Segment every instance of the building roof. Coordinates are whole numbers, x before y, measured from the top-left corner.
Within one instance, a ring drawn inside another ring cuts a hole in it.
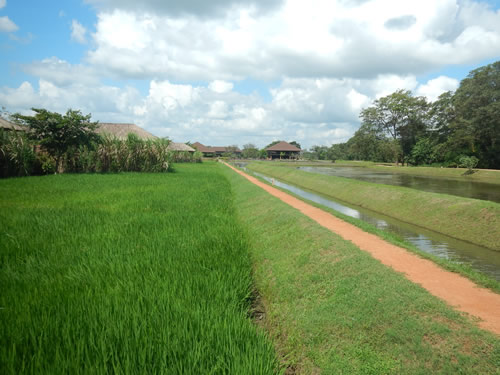
[[[196,142],[191,145],[194,147],[199,151],[205,153],[222,153],[230,151],[237,153],[241,153],[241,150],[237,147],[233,149],[232,147],[226,147],[216,146],[212,147],[210,146],[206,146],[198,142]]]
[[[195,152],[196,150],[188,145],[181,143],[170,142],[170,143],[168,146],[168,150],[175,151],[180,151]]]
[[[146,140],[151,139],[156,139],[157,137],[145,130],[138,126],[134,124],[112,123],[103,123],[99,122],[96,131],[99,134],[108,134],[115,137],[119,139],[126,139],[129,133],[132,133],[136,135],[141,139]]]
[[[267,148],[266,151],[279,151],[277,152],[291,151],[300,152],[301,150],[295,146],[288,143],[289,142],[282,141],[272,146]]]
[[[25,131],[26,129],[26,127],[15,124],[6,120],[2,118],[0,118],[0,128],[5,129],[19,131]]]
[[[208,147],[198,142],[196,142],[191,145],[198,150],[198,151],[206,153],[215,152],[211,147]]]

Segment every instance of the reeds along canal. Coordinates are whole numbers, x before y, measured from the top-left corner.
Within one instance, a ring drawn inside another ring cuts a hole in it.
[[[276,186],[289,191],[294,194],[308,200],[324,206],[346,215],[368,223],[381,230],[394,234],[408,242],[424,252],[459,263],[466,264],[472,268],[493,278],[500,281],[500,253],[495,251],[416,226],[398,220],[363,208],[326,198],[318,194],[280,181],[275,178],[251,171],[246,168],[246,163],[235,163],[236,166],[267,181],[272,183]]]

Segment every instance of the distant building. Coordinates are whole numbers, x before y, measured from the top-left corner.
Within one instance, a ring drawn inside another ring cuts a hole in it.
[[[26,131],[26,127],[15,124],[8,121],[0,117],[0,129],[4,130],[5,131]]]
[[[198,142],[196,142],[191,145],[199,151],[203,153],[204,156],[208,157],[212,157],[221,156],[226,153],[232,153],[236,155],[236,156],[240,156],[242,152],[239,148],[229,147],[221,147],[213,146],[215,147],[207,146],[206,146]]]
[[[170,142],[170,143],[168,146],[168,150],[172,151],[183,152],[187,152],[194,153],[196,150],[188,145],[187,145],[183,143]]]
[[[300,155],[301,150],[295,146],[283,141],[269,147],[266,149],[267,157],[270,159],[298,159]]]
[[[103,123],[99,122],[96,131],[96,133],[103,135],[106,134],[116,137],[118,139],[124,140],[127,139],[129,133],[137,135],[140,139],[145,140],[150,140],[157,139],[157,137],[145,130],[138,126],[134,124],[120,123]]]

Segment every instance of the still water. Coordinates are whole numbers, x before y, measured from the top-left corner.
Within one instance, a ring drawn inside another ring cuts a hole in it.
[[[296,168],[308,172],[350,178],[369,182],[393,185],[402,186],[425,191],[459,196],[484,200],[488,200],[500,203],[500,186],[493,184],[438,178],[423,176],[414,176],[410,175],[370,170],[365,168],[347,167],[312,167],[305,166]]]
[[[326,198],[318,194],[274,179],[274,185],[289,191],[303,198],[330,208],[348,216],[358,219],[371,224],[380,229],[394,234],[423,251],[459,263],[466,264],[478,271],[486,274],[500,281],[500,252],[495,251],[428,230],[363,208]],[[273,178],[248,170],[245,163],[234,163],[239,167],[252,174],[262,178],[269,182],[273,182]]]

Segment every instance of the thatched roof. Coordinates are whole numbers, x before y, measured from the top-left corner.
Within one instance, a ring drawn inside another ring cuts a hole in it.
[[[172,151],[180,151],[191,152],[195,152],[196,150],[188,145],[181,143],[170,142],[169,146],[168,144],[168,149]]]
[[[136,135],[141,139],[145,140],[152,139],[156,139],[157,137],[145,130],[138,126],[134,124],[110,123],[103,123],[99,122],[96,131],[99,134],[107,134],[115,137],[119,139],[126,139],[129,133],[132,133]]]
[[[21,131],[25,131],[26,129],[27,128],[10,122],[0,117],[0,128],[7,130]]]
[[[238,147],[234,148],[230,147],[210,146],[206,146],[198,142],[196,142],[191,145],[194,147],[199,151],[205,153],[223,153],[228,152],[241,153],[241,151]]]
[[[288,143],[289,142],[282,141],[272,146],[267,148],[266,151],[274,151],[283,152],[287,151],[300,152],[301,150],[295,146]]]

